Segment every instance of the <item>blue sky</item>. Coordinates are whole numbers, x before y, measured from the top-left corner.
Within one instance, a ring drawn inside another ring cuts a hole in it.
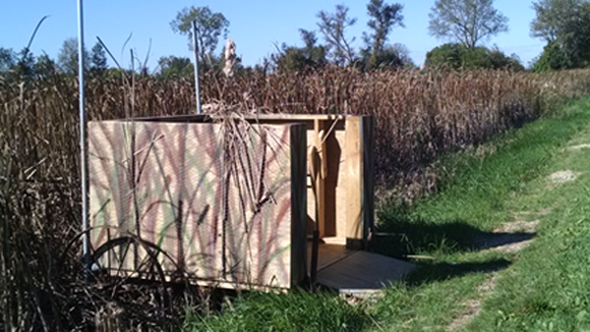
[[[129,48],[133,48],[142,60],[147,56],[150,39],[152,43],[148,66],[153,69],[159,57],[169,55],[190,57],[186,37],[173,33],[169,23],[173,20],[180,9],[190,6],[208,6],[214,11],[223,13],[230,23],[229,37],[237,43],[237,51],[246,65],[255,65],[275,50],[275,44],[301,45],[298,29],[317,30],[317,13],[321,10],[333,11],[335,5],[343,3],[350,8],[349,14],[359,20],[348,32],[349,37],[356,37],[355,46],[360,47],[362,32],[367,30],[366,1],[353,0],[299,0],[295,1],[273,0],[255,0],[245,1],[227,0],[205,1],[171,0],[164,1],[110,0],[84,0],[85,37],[87,48],[91,48],[99,35],[123,66],[129,67]],[[44,52],[55,59],[64,40],[77,35],[77,0],[1,0],[0,29],[0,47],[9,47],[19,51],[25,46],[37,22],[45,15],[51,15],[43,24],[32,46],[32,51],[38,55]],[[525,65],[542,51],[545,42],[529,37],[529,25],[534,16],[530,0],[495,0],[495,7],[509,18],[510,31],[492,38],[485,46],[497,45],[504,53],[517,53]],[[389,36],[389,43],[404,43],[410,51],[411,56],[418,65],[423,63],[426,52],[446,41],[436,39],[428,35],[428,14],[435,0],[393,0],[404,5],[403,11],[405,28],[395,28]],[[122,51],[123,46],[130,35],[131,39]]]

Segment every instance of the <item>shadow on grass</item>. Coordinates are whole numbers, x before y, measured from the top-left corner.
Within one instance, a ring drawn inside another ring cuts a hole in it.
[[[378,253],[397,258],[406,258],[412,255],[450,254],[491,249],[527,241],[534,237],[535,233],[515,233],[485,232],[462,221],[455,221],[436,223],[419,220],[407,221],[396,219],[385,220],[379,231],[374,234],[372,244],[372,250]],[[418,269],[407,278],[406,283],[414,285],[450,279],[472,273],[487,273],[502,270],[508,267],[513,261],[501,258],[493,258],[485,261],[454,263],[435,261],[424,261],[418,264]]]
[[[392,222],[387,222],[373,235],[372,248],[375,252],[393,257],[404,257],[408,255],[423,254],[434,252],[448,254],[489,249],[530,240],[534,237],[536,233],[515,233],[485,232],[464,222],[458,221],[435,223],[423,221],[398,221]]]
[[[407,284],[412,285],[418,285],[426,283],[445,280],[462,276],[473,273],[487,273],[494,272],[506,269],[512,262],[506,259],[494,259],[492,260],[483,262],[451,263],[427,263],[419,265],[418,269],[406,279]]]

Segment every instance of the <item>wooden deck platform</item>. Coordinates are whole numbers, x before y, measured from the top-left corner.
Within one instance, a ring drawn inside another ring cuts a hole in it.
[[[366,296],[378,292],[388,285],[400,280],[406,275],[413,271],[415,267],[415,264],[366,251],[359,251],[347,250],[344,245],[323,243],[319,245],[317,281],[320,285],[337,290],[341,293],[358,296]],[[311,246],[308,252],[311,253]]]

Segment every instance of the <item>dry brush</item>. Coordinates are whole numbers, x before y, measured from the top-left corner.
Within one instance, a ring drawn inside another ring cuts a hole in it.
[[[328,69],[310,73],[253,74],[229,79],[212,75],[203,76],[202,94],[205,104],[239,106],[244,112],[321,113],[371,114],[376,118],[376,177],[381,184],[404,183],[411,195],[432,188],[436,180],[422,174],[428,165],[443,153],[480,143],[493,135],[518,126],[541,115],[557,102],[590,93],[590,71],[571,71],[540,75],[536,74],[489,71],[456,72],[452,73],[408,71],[367,73],[346,69]],[[79,263],[79,251],[64,252],[70,240],[79,232],[80,206],[77,89],[76,79],[57,73],[33,80],[0,80],[0,280],[0,322],[5,330],[32,328],[50,330],[74,329],[93,323],[93,313],[99,313],[107,304],[92,296],[74,269]],[[192,113],[195,107],[193,84],[189,81],[164,82],[148,77],[136,77],[126,81],[115,78],[90,78],[87,87],[87,109],[91,120],[119,118],[131,116],[155,116]]]

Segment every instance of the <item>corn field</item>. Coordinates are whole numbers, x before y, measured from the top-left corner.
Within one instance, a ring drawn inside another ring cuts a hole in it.
[[[77,79],[57,73],[32,80],[0,80],[0,316],[1,329],[7,331],[31,329],[47,331],[81,329],[98,326],[100,314],[110,310],[111,316],[124,312],[128,326],[156,326],[175,321],[170,313],[154,314],[149,312],[149,300],[142,305],[134,305],[140,296],[109,293],[86,283],[79,270],[81,257],[79,252],[80,212],[78,95]],[[411,197],[432,190],[437,182],[425,170],[441,154],[475,145],[498,133],[517,127],[540,116],[558,103],[590,93],[590,71],[569,71],[544,74],[516,73],[496,71],[436,72],[407,71],[363,73],[352,69],[329,69],[312,73],[255,74],[229,79],[210,74],[202,76],[201,93],[205,110],[227,106],[238,107],[245,112],[372,114],[376,119],[376,180],[382,187],[405,186]],[[90,120],[194,113],[194,84],[189,81],[162,82],[150,77],[94,78],[87,81],[87,111]]]

